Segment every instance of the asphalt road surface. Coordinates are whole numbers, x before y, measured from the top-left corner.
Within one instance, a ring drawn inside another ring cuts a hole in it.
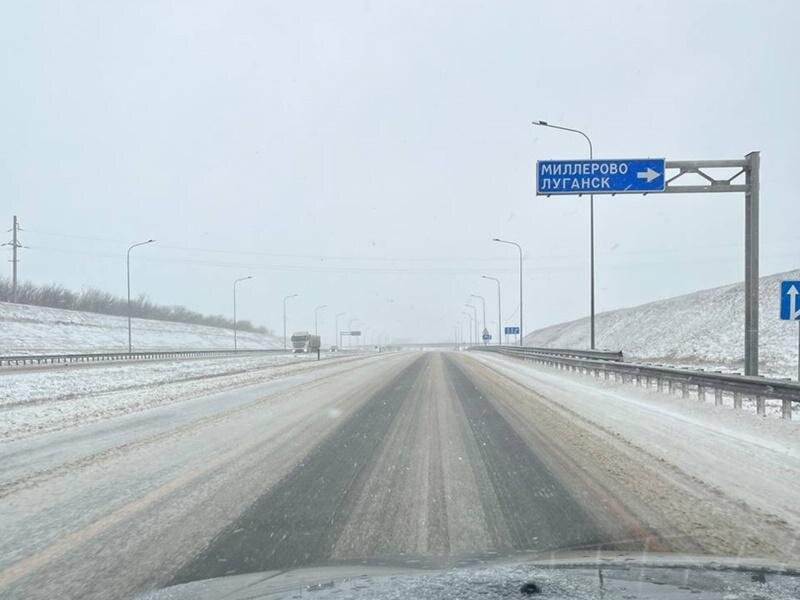
[[[0,596],[12,598],[125,598],[166,585],[232,574],[352,561],[451,564],[464,558],[584,548],[694,552],[738,552],[745,543],[722,514],[698,503],[678,474],[663,475],[648,457],[637,456],[601,432],[579,427],[567,412],[555,409],[544,396],[505,377],[485,363],[460,353],[419,351],[320,364],[266,383],[237,388],[68,430],[28,438],[0,445]],[[714,538],[698,535],[698,523],[715,532]],[[754,551],[769,554],[768,546],[757,546]]]

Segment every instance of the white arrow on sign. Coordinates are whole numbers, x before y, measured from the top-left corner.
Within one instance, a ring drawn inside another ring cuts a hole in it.
[[[790,297],[790,307],[789,305],[790,319],[793,320],[797,320],[800,315],[800,310],[797,309],[797,295],[800,293],[795,285],[792,285],[787,291],[787,293]]]
[[[658,172],[649,167],[645,171],[637,172],[637,178],[641,179],[645,179],[648,183],[662,174]]]

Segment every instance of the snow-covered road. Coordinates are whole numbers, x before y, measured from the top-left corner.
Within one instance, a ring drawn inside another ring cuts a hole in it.
[[[77,364],[41,369],[0,371],[0,439],[8,439],[90,422],[192,397],[198,393],[229,388],[280,376],[298,369],[309,368],[309,363],[316,361],[316,356],[302,354],[234,356],[203,359],[183,359],[126,363],[97,364],[87,367]],[[323,353],[324,360],[353,358],[348,355]]]
[[[126,598],[170,583],[240,572],[365,559],[442,561],[456,557],[584,547],[761,557],[800,562],[800,516],[795,508],[800,476],[800,425],[762,418],[542,369],[512,358],[478,353],[407,352],[262,366],[241,372],[170,382],[163,373],[130,389],[100,392],[102,398],[128,397],[114,410],[76,420],[68,418],[37,433],[19,428],[0,447],[0,596],[12,598]],[[130,404],[130,394],[157,394],[149,404]],[[158,394],[175,386],[181,393]]]

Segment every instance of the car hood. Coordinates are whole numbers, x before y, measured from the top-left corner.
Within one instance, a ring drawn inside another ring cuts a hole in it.
[[[338,599],[413,599],[428,598],[436,600],[514,598],[569,599],[691,599],[695,600],[800,599],[800,565],[787,565],[764,560],[668,554],[630,554],[615,552],[592,552],[539,556],[535,555],[500,561],[465,561],[446,568],[431,568],[402,564],[341,564],[237,575],[188,583],[162,589],[140,596],[140,600],[243,600],[289,598]]]

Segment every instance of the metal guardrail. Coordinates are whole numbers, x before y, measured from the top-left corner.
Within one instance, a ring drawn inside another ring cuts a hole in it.
[[[632,363],[616,360],[572,356],[560,349],[558,354],[548,354],[547,349],[520,347],[488,346],[472,346],[470,350],[494,352],[517,357],[562,370],[573,371],[611,380],[643,386],[649,389],[654,386],[658,391],[672,393],[677,389],[687,399],[692,391],[696,392],[698,399],[704,402],[707,391],[713,391],[716,405],[722,406],[724,393],[732,394],[734,409],[741,409],[743,397],[755,399],[757,415],[766,416],[766,399],[782,400],[782,417],[790,420],[792,416],[792,403],[800,403],[800,383],[786,380],[736,374]]]
[[[24,366],[103,362],[134,360],[160,360],[176,358],[195,358],[261,354],[289,354],[292,350],[276,349],[255,349],[253,350],[185,350],[163,351],[118,352],[24,355],[0,356],[0,368]]]
[[[511,355],[517,355],[524,356],[537,355],[558,356],[568,358],[594,359],[619,362],[623,361],[623,353],[620,351],[598,350],[582,350],[555,348],[547,348],[505,345],[503,346],[475,346],[470,349],[483,349],[502,352]]]

